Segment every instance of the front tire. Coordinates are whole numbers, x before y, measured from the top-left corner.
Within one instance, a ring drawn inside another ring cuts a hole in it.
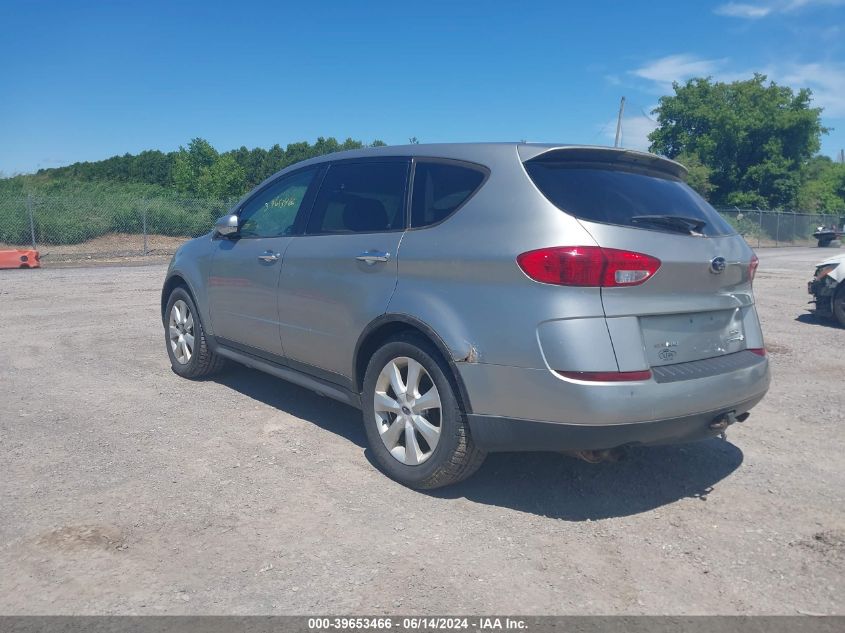
[[[840,282],[836,292],[832,300],[831,305],[833,316],[841,327],[845,327],[845,281]]]
[[[424,338],[414,335],[405,335],[384,343],[370,359],[365,375],[362,397],[365,431],[376,461],[386,474],[403,485],[417,489],[432,489],[456,483],[471,476],[481,465],[487,454],[474,444],[463,412],[458,401],[448,367],[438,352]]]
[[[185,288],[180,286],[175,288],[169,296],[165,311],[164,322],[166,347],[173,371],[180,376],[191,379],[204,378],[220,371],[225,363],[223,358],[213,353],[209,347],[201,320],[193,300]]]

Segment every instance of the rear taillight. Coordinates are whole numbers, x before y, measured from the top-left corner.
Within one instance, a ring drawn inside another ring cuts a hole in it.
[[[527,252],[517,256],[517,263],[527,276],[538,282],[565,286],[604,287],[633,286],[641,284],[654,275],[661,265],[660,260],[651,256],[635,252],[592,246],[571,246],[569,247],[552,247]]]
[[[642,370],[644,371],[620,372],[587,372],[557,371],[557,373],[567,378],[586,381],[597,382],[613,382],[640,381],[649,380],[652,375],[651,370]]]
[[[762,357],[766,357],[767,355],[767,350],[764,348],[748,348],[747,351],[749,351],[757,355]]]
[[[754,253],[748,267],[749,275],[749,281],[753,282],[755,275],[759,265],[759,258]]]

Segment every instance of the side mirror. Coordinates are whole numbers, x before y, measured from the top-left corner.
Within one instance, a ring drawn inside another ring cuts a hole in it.
[[[237,235],[239,228],[239,219],[237,215],[232,214],[228,214],[221,217],[215,222],[214,229],[214,234],[225,237]]]

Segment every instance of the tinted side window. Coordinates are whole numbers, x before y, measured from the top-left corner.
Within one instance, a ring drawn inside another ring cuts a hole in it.
[[[374,232],[405,229],[405,195],[408,166],[407,162],[387,162],[383,163],[368,162],[364,163],[341,163],[332,165],[323,180],[305,231],[310,234],[324,233]]]
[[[560,209],[578,218],[596,222],[660,230],[659,226],[642,223],[642,216],[657,215],[680,216],[706,222],[701,231],[706,237],[733,234],[733,229],[705,200],[680,179],[660,173],[598,164],[574,164],[530,161],[524,164],[528,174],[542,193]]]
[[[478,169],[448,163],[418,162],[415,168],[411,227],[422,227],[437,223],[446,218],[468,199],[478,189],[486,175]]]
[[[318,170],[316,168],[306,170],[284,177],[272,184],[245,203],[240,213],[240,225],[239,236],[244,237],[276,237],[290,234],[304,198]]]

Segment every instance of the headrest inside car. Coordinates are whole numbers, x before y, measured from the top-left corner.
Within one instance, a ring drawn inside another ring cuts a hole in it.
[[[382,231],[390,228],[386,209],[380,201],[374,199],[355,197],[349,197],[343,212],[343,223],[348,230],[357,232]]]

